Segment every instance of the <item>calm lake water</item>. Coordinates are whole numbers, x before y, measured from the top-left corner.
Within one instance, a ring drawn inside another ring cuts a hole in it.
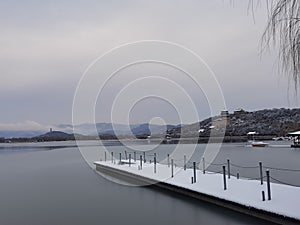
[[[266,222],[203,202],[171,193],[147,187],[131,187],[118,184],[107,180],[92,170],[84,160],[74,142],[59,142],[55,143],[31,144],[0,144],[0,224],[10,225],[19,224],[29,225],[66,224],[74,225],[85,224],[169,224],[175,225],[179,224],[222,225],[239,225],[266,224]],[[300,169],[299,159],[300,151],[288,148],[286,143],[272,143],[272,147],[260,149],[245,147],[245,144],[224,144],[214,163],[223,163],[228,158],[237,165],[255,165],[261,160],[265,165],[284,168]],[[275,171],[271,170],[272,175],[284,181],[299,185],[300,172]],[[163,145],[152,151],[146,153],[150,155],[156,151],[158,157],[163,157],[174,149],[173,145]],[[231,168],[233,173],[238,169],[242,176],[251,177],[258,177],[257,169]],[[79,144],[87,151],[97,151],[104,146],[94,146],[98,143],[85,141]],[[114,142],[108,142],[106,147],[109,151],[124,152],[124,147]],[[199,145],[191,161],[200,158],[205,145]],[[211,170],[219,170],[218,166],[211,166]],[[189,144],[181,146],[189,149]]]

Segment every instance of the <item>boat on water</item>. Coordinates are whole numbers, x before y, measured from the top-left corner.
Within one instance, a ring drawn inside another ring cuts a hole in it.
[[[254,147],[265,147],[269,145],[270,144],[265,142],[259,141],[255,141],[254,136],[255,134],[259,134],[255,131],[250,131],[252,132],[248,132],[247,135],[252,135],[252,139],[253,138],[251,142],[251,146]]]
[[[293,143],[291,145],[292,148],[300,148],[300,131],[296,131],[296,132],[289,133],[289,135],[293,137]]]
[[[300,148],[300,143],[293,143],[292,145],[291,143],[291,148]]]
[[[259,141],[254,141],[251,143],[252,147],[265,147],[269,145],[270,144],[265,142]]]

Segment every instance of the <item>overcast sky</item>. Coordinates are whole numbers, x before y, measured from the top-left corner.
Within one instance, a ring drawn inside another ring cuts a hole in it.
[[[0,72],[1,76],[0,89],[1,115],[0,124],[19,124],[25,121],[34,121],[40,124],[72,123],[72,102],[76,87],[83,73],[93,60],[116,46],[129,42],[147,39],[163,40],[178,43],[185,46],[198,54],[214,72],[221,86],[225,99],[227,107],[230,111],[237,108],[252,110],[266,108],[299,107],[293,92],[293,85],[289,85],[288,75],[278,74],[277,49],[260,55],[260,39],[267,20],[267,8],[263,3],[254,10],[254,20],[252,13],[248,13],[248,1],[235,1],[234,7],[227,0],[167,1],[83,1],[78,0],[68,1],[63,0],[57,1],[12,0],[8,1],[0,1]],[[156,115],[163,117],[172,107],[167,104],[155,113],[140,105],[133,109],[134,114],[131,118],[131,122],[145,122]],[[99,107],[105,111],[98,110],[96,118],[97,122],[110,122],[109,110],[104,109],[109,104],[104,102]],[[206,104],[204,99],[196,103],[202,119],[210,114],[200,106]],[[177,122],[177,117],[169,116],[168,123]],[[113,83],[109,90],[114,90]],[[150,104],[156,105],[155,101]],[[193,122],[187,120],[183,122]]]

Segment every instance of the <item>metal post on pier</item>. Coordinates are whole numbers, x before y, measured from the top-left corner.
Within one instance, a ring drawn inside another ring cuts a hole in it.
[[[142,163],[143,159],[142,161],[142,155],[140,155],[140,167],[142,171]]]
[[[237,177],[236,175],[237,179],[239,179],[240,175],[239,176],[239,172],[237,172]]]
[[[134,150],[134,162],[136,162],[136,152]]]
[[[104,160],[106,163],[107,157],[106,151],[105,150],[104,155]]]
[[[267,181],[267,186],[268,196],[268,200],[271,200],[271,194],[270,179],[270,171],[268,170],[266,171]]]
[[[168,167],[170,167],[170,157],[168,153],[167,155],[167,159]]]
[[[196,162],[193,162],[193,167],[194,179],[194,183],[196,183]]]
[[[202,161],[203,165],[201,166],[203,166],[202,171],[203,169],[203,174],[205,174],[205,158],[203,156]]]
[[[184,170],[186,170],[186,155],[184,155]]]
[[[111,160],[113,164],[113,152],[111,152]]]
[[[174,165],[174,162],[172,158],[171,161],[171,176],[173,179],[174,175],[174,167],[173,169]]]
[[[156,157],[154,157],[154,173],[156,173]]]
[[[226,168],[227,167],[223,166],[223,176],[224,186],[224,190],[228,189],[227,188],[226,181]]]
[[[265,193],[266,192],[262,191],[262,201],[265,201]]]
[[[131,154],[129,154],[129,168],[131,165]]]
[[[227,165],[228,175],[228,179],[230,179],[230,172],[231,174],[230,169],[230,161],[231,160],[227,159]]]
[[[123,154],[119,153],[119,164],[121,164],[122,155]]]
[[[260,175],[261,186],[262,184],[263,186],[263,168],[262,170],[263,166],[262,168],[262,163],[263,162],[259,161]]]
[[[144,163],[146,163],[146,154],[147,153],[143,152]]]

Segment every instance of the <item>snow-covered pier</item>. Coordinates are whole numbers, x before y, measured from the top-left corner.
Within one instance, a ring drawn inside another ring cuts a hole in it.
[[[232,176],[229,179],[222,174],[205,172],[205,175],[201,170],[185,169],[169,165],[144,163],[137,161],[128,163],[128,160],[124,160],[123,163],[118,161],[97,161],[93,163],[96,165],[96,170],[117,177],[128,180],[136,184],[147,185],[151,184],[172,191],[205,201],[243,213],[263,219],[272,222],[280,224],[300,224],[300,188],[276,183],[271,183],[271,192],[272,198],[268,201],[268,189],[266,181],[262,184],[256,180],[249,180]],[[265,202],[263,200],[262,192],[266,193]],[[224,180],[226,184],[225,188]]]

